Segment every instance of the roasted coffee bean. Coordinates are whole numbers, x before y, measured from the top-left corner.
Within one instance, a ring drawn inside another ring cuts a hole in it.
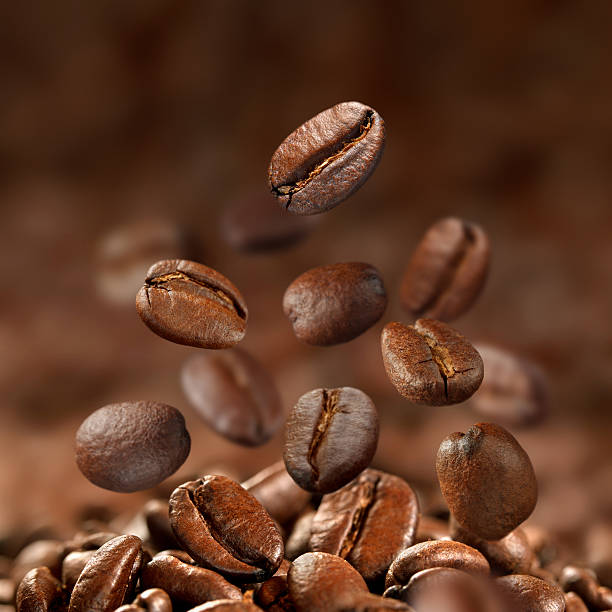
[[[149,538],[151,542],[157,550],[161,550],[171,548],[177,548],[180,546],[175,537],[170,524],[168,502],[160,499],[151,499],[144,506],[142,512],[149,534]]]
[[[67,545],[67,549],[71,551],[82,550],[96,550],[111,540],[123,534],[110,531],[97,531],[93,533],[88,533],[82,532],[77,534]]]
[[[331,492],[346,484],[370,464],[376,450],[379,430],[377,411],[371,399],[360,390],[348,387],[334,389],[317,389],[303,395],[289,414],[286,425],[286,441],[284,449],[284,460],[288,472],[298,485],[309,491],[323,493]]]
[[[565,600],[565,612],[588,612],[588,608],[580,597],[576,593],[572,592],[569,592],[564,594]]]
[[[249,601],[217,600],[219,601],[212,601],[188,610],[188,612],[261,612],[261,609],[253,603]]]
[[[459,524],[468,531],[484,539],[493,540],[503,538],[529,516],[535,507],[537,496],[537,483],[529,457],[512,435],[500,426],[488,423],[477,423],[465,433],[453,433],[443,440],[437,453],[436,468],[441,490],[450,510]]]
[[[138,293],[136,299],[137,312],[143,321],[150,329],[163,338],[181,344],[210,349],[230,348],[244,338],[248,315],[247,307],[238,289],[226,278],[215,270],[199,263],[183,260],[164,260],[156,263],[147,272],[145,283]]]
[[[571,565],[564,567],[559,578],[559,583],[565,591],[573,591],[582,598],[587,605],[595,610],[605,610],[612,609],[612,589],[600,585],[596,575],[592,570]]]
[[[558,552],[558,544],[557,539],[551,531],[540,526],[531,524],[522,526],[516,530],[522,532],[529,546],[536,557],[536,562],[543,566],[547,565],[557,558]],[[515,571],[511,573],[528,573],[524,571]]]
[[[595,571],[602,584],[612,588],[612,524],[606,521],[593,524],[588,530],[585,539],[585,560],[588,566]]]
[[[157,588],[146,590],[138,595],[134,601],[134,604],[139,605],[149,612],[172,612],[172,604],[169,596],[164,590]]]
[[[64,542],[57,540],[38,540],[29,544],[21,550],[15,559],[11,576],[18,584],[30,570],[40,567],[47,567],[56,578],[61,578],[61,572],[62,562],[66,552],[66,546]]]
[[[88,550],[86,551],[74,551],[68,554],[64,559],[62,565],[61,579],[63,583],[69,591],[72,591],[81,573],[86,565],[95,553],[95,550]]]
[[[314,345],[327,346],[350,341],[364,332],[377,322],[384,313],[387,303],[386,293],[381,276],[374,266],[363,263],[338,263],[314,268],[305,272],[296,278],[288,287],[283,297],[283,311],[291,322],[296,337],[303,342]]]
[[[542,372],[532,363],[500,348],[484,344],[478,344],[477,349],[483,359],[485,375],[478,392],[473,396],[471,404],[478,413],[498,423],[512,427],[527,426],[541,421],[546,414],[548,407],[548,392],[545,378]]]
[[[158,555],[143,567],[141,578],[141,586],[146,589],[160,588],[167,593],[173,601],[193,606],[209,601],[219,599],[241,599],[242,595],[241,590],[231,584],[220,575],[210,570],[190,564],[174,556],[168,555]]]
[[[241,485],[260,502],[273,519],[282,525],[296,518],[307,505],[311,498],[311,494],[298,486],[288,473],[282,460],[257,473]]]
[[[415,493],[405,481],[395,476],[368,468],[352,482],[335,492],[324,496],[313,520],[311,528],[310,550],[331,553],[346,559],[370,585],[377,586],[382,580],[391,563],[403,549],[413,544],[419,516],[419,507]]]
[[[406,585],[413,575],[424,570],[439,567],[452,568],[476,575],[488,576],[490,571],[489,564],[483,555],[474,548],[458,542],[434,540],[413,545],[405,550],[393,561],[386,575],[385,586],[387,588],[395,584]]]
[[[17,590],[16,597],[16,602],[17,612],[51,612],[62,609],[65,598],[63,592],[61,583],[51,573],[47,567],[40,567],[31,570],[25,575]]]
[[[443,322],[420,318],[413,326],[406,326],[398,322],[389,323],[384,327],[381,337],[381,345],[384,365],[389,379],[401,395],[418,404],[443,405],[458,403],[468,399],[479,387],[483,378],[483,363],[479,354],[464,336]]]
[[[373,594],[367,594],[363,595],[358,595],[354,601],[352,601],[349,607],[342,608],[343,612],[372,612],[385,612],[390,610],[394,610],[406,612],[416,612],[412,607],[405,603],[394,599],[380,597]]]
[[[295,607],[288,590],[287,580],[286,576],[274,576],[263,583],[256,592],[254,598],[254,602],[264,610],[268,612],[293,612]]]
[[[264,444],[277,432],[283,421],[283,413],[280,397],[274,381],[266,369],[248,353],[239,349],[193,355],[183,366],[181,377],[183,390],[192,405],[207,424],[219,434],[237,443],[252,446]]]
[[[293,560],[305,553],[310,552],[309,546],[311,534],[311,528],[314,517],[316,513],[314,510],[310,509],[297,519],[285,545],[285,555],[288,560]]]
[[[416,319],[422,317],[444,321],[452,321],[468,310],[480,293],[486,279],[490,255],[489,241],[481,226],[456,218],[450,217],[439,221],[429,228],[410,259],[402,281],[400,296],[403,307]]]
[[[507,612],[514,612],[519,610],[523,612],[565,612],[565,599],[561,589],[551,585],[538,578],[532,576],[516,574],[497,578],[495,582],[507,605]]]
[[[158,552],[154,555],[153,559],[155,559],[166,556],[173,556],[187,564],[194,565],[195,563],[194,559],[185,551],[181,549],[169,549]]]
[[[190,450],[190,440],[182,414],[172,406],[150,401],[137,401],[108,405],[92,413],[81,425],[76,435],[76,461],[81,472],[93,483],[103,488],[119,492],[131,492],[153,487],[175,472],[185,462]]]
[[[207,476],[199,480],[186,483],[175,489],[170,499],[170,521],[176,537],[197,563],[213,570],[237,582],[261,582],[272,576],[280,565],[283,557],[283,543],[281,534],[272,519],[260,503],[236,482],[224,476]]]
[[[273,154],[268,171],[269,185],[282,207],[295,214],[308,215],[324,212],[336,206],[359,188],[366,180],[377,165],[384,147],[385,133],[383,120],[373,109],[358,102],[344,102],[336,105],[318,114],[299,127],[286,138]]]
[[[293,562],[287,577],[290,596],[294,602],[297,612],[329,612],[339,610],[350,610],[351,604],[361,596],[368,594],[368,588],[362,577],[349,563],[337,556],[326,553],[314,552],[302,555]]]

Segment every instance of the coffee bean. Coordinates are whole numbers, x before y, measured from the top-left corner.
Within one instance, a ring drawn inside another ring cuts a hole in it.
[[[565,612],[565,600],[561,589],[532,576],[515,574],[495,579],[496,585],[506,601],[508,612],[519,610],[523,612]]]
[[[212,601],[189,610],[186,612],[261,612],[261,608],[260,608],[251,602],[247,601],[217,600],[219,601]]]
[[[244,337],[248,315],[247,307],[238,289],[225,277],[211,268],[195,262],[183,260],[164,260],[156,263],[148,270],[144,286],[139,291],[136,298],[136,306],[139,316],[150,329],[163,338],[181,344],[203,348],[214,349],[228,348],[236,344]]]
[[[385,289],[379,272],[370,264],[350,262],[321,266],[307,271],[296,278],[288,287],[283,297],[283,311],[292,323],[294,333],[298,339],[312,345],[327,346],[350,341],[364,332],[377,322],[385,311],[387,300]]]
[[[138,595],[134,601],[134,604],[139,605],[149,612],[172,612],[172,604],[169,595],[161,589],[157,588],[153,588],[144,591]]]
[[[422,515],[419,520],[415,541],[417,543],[433,540],[449,539],[450,535],[450,531],[448,526],[448,522],[432,516]]]
[[[81,425],[76,435],[76,461],[81,472],[93,483],[103,488],[119,492],[131,492],[153,487],[175,472],[185,462],[190,450],[190,440],[182,414],[172,406],[150,401],[137,401],[108,405],[92,413]]]
[[[149,534],[149,538],[153,545],[159,550],[179,547],[171,527],[169,517],[169,510],[167,501],[156,499],[152,499],[147,502],[143,508],[142,512]]]
[[[286,441],[284,451],[284,459],[287,470],[298,485],[309,491],[324,493],[331,492],[346,484],[369,465],[375,453],[379,431],[377,411],[371,399],[360,390],[348,387],[334,389],[318,389],[301,396],[289,415],[286,424]]]
[[[62,561],[67,552],[64,542],[57,540],[48,540],[38,540],[29,544],[21,550],[15,559],[11,576],[18,584],[29,571],[38,567],[47,567],[56,578],[61,578],[61,573]]]
[[[86,565],[96,552],[93,550],[87,550],[85,551],[74,551],[68,554],[63,560],[61,578],[62,582],[66,587],[68,591],[72,591],[81,573]]]
[[[264,610],[268,612],[294,612],[295,606],[289,594],[287,582],[287,575],[283,576],[275,576],[264,582],[256,592],[254,598],[254,602]]]
[[[316,214],[330,210],[354,192],[365,182],[376,166],[382,154],[385,137],[384,122],[375,110],[358,102],[344,102],[323,111],[299,127],[286,138],[273,154],[268,173],[270,188],[282,206],[290,212],[303,215]]]
[[[16,597],[17,612],[45,612],[60,609],[65,599],[61,583],[51,573],[48,567],[40,567],[31,570],[25,575],[17,590]]]
[[[514,530],[522,533],[536,558],[536,562],[543,566],[548,565],[557,558],[558,552],[558,544],[557,539],[553,533],[549,530],[537,525],[528,524]],[[511,573],[529,573],[524,571],[515,571]]]
[[[588,609],[583,601],[575,592],[569,592],[564,594],[565,602],[565,612],[588,612]]]
[[[273,520],[257,500],[237,483],[224,476],[207,476],[199,480],[186,483],[175,489],[170,499],[170,520],[177,539],[198,563],[238,582],[259,582],[271,577],[279,566],[283,557],[283,544],[282,537]]]
[[[432,405],[445,405],[461,402],[469,398],[478,388],[483,378],[483,363],[481,357],[471,344],[457,331],[442,322],[420,318],[413,326],[406,326],[398,322],[393,322],[386,325],[382,331],[381,342],[383,360],[388,377],[399,393],[414,403]]]
[[[535,506],[537,498],[537,483],[529,457],[511,434],[501,427],[491,423],[477,423],[465,433],[454,433],[443,440],[437,453],[436,468],[442,493],[453,515],[463,528],[484,539],[493,540],[502,538],[515,528],[530,515]]]
[[[612,589],[600,585],[596,575],[592,570],[582,568],[572,565],[568,565],[563,570],[559,578],[559,583],[565,591],[573,591],[582,598],[587,605],[596,610],[605,610],[612,609]]]
[[[349,610],[352,612],[385,612],[390,610],[394,610],[406,612],[416,612],[412,607],[398,600],[380,597],[372,594],[368,594],[366,595],[359,595],[351,603],[349,608],[343,608],[342,610]]]
[[[274,381],[266,369],[248,353],[239,349],[232,349],[224,351],[193,355],[183,366],[181,377],[183,389],[190,402],[208,425],[221,435],[237,443],[252,446],[264,444],[277,432],[283,420],[283,414],[280,397]]]
[[[14,601],[18,584],[17,582],[9,578],[0,578],[0,605],[12,603]]]
[[[285,546],[285,555],[287,559],[293,560],[305,553],[310,552],[310,548],[311,526],[316,512],[311,509],[307,509],[296,521],[290,535],[287,539]]]
[[[93,610],[100,612],[112,612],[132,596],[138,580],[143,559],[142,543],[139,537],[129,535],[118,537],[108,542],[98,549],[85,566],[72,592],[69,607],[69,612],[82,612]]]
[[[487,276],[490,252],[488,238],[480,226],[457,218],[450,217],[440,220],[428,229],[412,256],[409,262],[402,281],[401,292],[402,305],[415,318],[423,317],[445,321],[452,321],[468,310],[480,293]]]
[[[407,583],[414,574],[424,570],[439,567],[452,568],[470,573],[475,575],[488,576],[490,571],[489,564],[483,555],[475,549],[459,542],[434,540],[413,545],[405,550],[394,560],[389,569],[385,581],[385,587],[387,588],[395,584],[403,585]]]
[[[405,548],[413,544],[419,516],[419,508],[416,496],[410,486],[400,478],[379,471],[367,469],[352,482],[335,492],[324,496],[313,520],[311,528],[310,550],[331,553],[347,560],[371,586],[375,586],[380,583],[394,558]]]

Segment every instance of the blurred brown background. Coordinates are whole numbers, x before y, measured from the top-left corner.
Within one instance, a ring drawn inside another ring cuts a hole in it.
[[[122,495],[99,490],[82,478],[73,461],[73,436],[83,417],[106,403],[138,398],[165,401],[183,410],[194,441],[191,456],[177,477],[201,470],[229,469],[242,478],[278,458],[282,434],[261,449],[241,449],[210,432],[186,402],[178,383],[181,364],[194,351],[159,339],[139,321],[132,305],[109,304],[96,288],[99,242],[118,228],[153,218],[186,226],[196,235],[203,261],[230,277],[243,293],[251,311],[245,346],[271,367],[287,408],[303,393],[318,386],[359,386],[377,401],[383,425],[376,465],[404,476],[424,491],[433,491],[434,459],[440,439],[481,419],[467,406],[432,408],[413,406],[399,397],[385,378],[377,340],[384,321],[405,318],[398,305],[398,284],[407,259],[426,227],[441,216],[456,215],[483,224],[491,238],[494,255],[487,287],[472,311],[454,324],[470,338],[500,342],[539,363],[550,377],[552,398],[550,418],[539,426],[514,432],[533,458],[542,493],[533,519],[569,537],[612,515],[611,417],[612,349],[610,328],[612,261],[612,58],[609,46],[612,2],[581,3],[547,0],[501,4],[486,2],[269,2],[144,0],[128,2],[56,2],[4,3],[0,9],[0,189],[3,298],[1,308],[0,536],[23,525],[46,524],[69,531],[84,505],[106,503],[117,511],[135,507],[150,494]],[[388,141],[380,166],[359,193],[325,216],[311,236],[292,250],[249,256],[232,251],[219,237],[219,216],[225,204],[243,192],[265,192],[267,162],[279,142],[304,120],[337,102],[354,99],[374,106],[386,121]],[[331,348],[310,348],[297,343],[279,305],[286,285],[298,274],[314,265],[351,260],[371,262],[383,273],[391,302],[383,321],[354,342]]]

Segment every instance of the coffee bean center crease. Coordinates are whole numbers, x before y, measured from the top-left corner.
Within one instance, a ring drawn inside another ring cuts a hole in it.
[[[339,390],[337,389],[330,391],[324,389],[322,395],[322,408],[312,439],[309,449],[307,460],[309,464],[312,468],[315,481],[319,481],[319,471],[317,463],[317,453],[328,431],[334,416],[339,411]]]
[[[362,491],[357,508],[353,516],[351,525],[342,545],[339,556],[345,558],[350,554],[360,535],[370,510],[376,500],[376,493],[380,478],[376,478],[375,482],[369,481],[365,482]]]

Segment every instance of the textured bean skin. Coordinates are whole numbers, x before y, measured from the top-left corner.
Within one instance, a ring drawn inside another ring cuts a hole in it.
[[[417,498],[410,486],[400,478],[379,471],[368,469],[340,490],[324,496],[313,520],[311,528],[310,550],[335,554],[347,560],[369,584],[375,585],[381,581],[394,558],[405,548],[413,544],[419,517],[419,510]]]
[[[312,345],[327,346],[350,341],[364,332],[380,319],[385,310],[387,302],[386,292],[379,271],[369,264],[352,262],[327,265],[311,269],[298,276],[288,287],[283,297],[283,311],[292,323],[294,333],[299,340]]]
[[[103,488],[119,492],[130,492],[146,489],[156,485],[175,472],[184,462],[189,454],[191,441],[182,414],[173,407],[156,402],[138,401],[108,405],[92,413],[81,425],[76,435],[76,461],[81,472],[93,483]]]
[[[284,461],[288,472],[298,485],[309,491],[323,493],[331,492],[346,484],[369,465],[375,453],[379,431],[377,411],[371,399],[360,390],[348,387],[337,389],[316,389],[302,396],[289,414],[285,431]]]
[[[514,574],[495,579],[496,584],[507,602],[507,612],[518,610],[525,612],[565,612],[565,601],[562,590],[557,586],[553,586],[534,576]]]
[[[484,539],[491,540],[503,538],[528,517],[534,509],[537,498],[537,485],[534,471],[528,456],[513,436],[500,426],[488,423],[477,423],[465,433],[454,433],[443,440],[437,453],[436,468],[442,493],[454,517],[463,528]]]
[[[220,273],[202,264],[185,260],[161,260],[148,270],[144,285],[136,295],[136,309],[141,319],[153,332],[170,341],[200,348],[217,349],[228,348],[242,340],[246,331],[248,312],[245,301],[236,287]]]
[[[455,330],[442,322],[428,319],[419,319],[414,326],[406,326],[398,322],[391,322],[384,327],[381,336],[381,346],[384,365],[390,381],[401,395],[418,404],[435,405],[446,405],[461,402],[473,395],[482,382],[484,372],[482,358],[465,337]]]
[[[55,606],[60,606],[63,600],[62,584],[51,573],[48,567],[40,567],[31,570],[25,575],[17,590],[16,597],[17,612],[51,612],[56,609]]]
[[[375,168],[383,151],[385,134],[383,120],[373,109],[358,102],[343,102],[323,111],[299,127],[286,138],[273,154],[268,171],[269,185],[282,207],[295,214],[308,215],[324,212],[333,208],[359,188],[366,180]]]

